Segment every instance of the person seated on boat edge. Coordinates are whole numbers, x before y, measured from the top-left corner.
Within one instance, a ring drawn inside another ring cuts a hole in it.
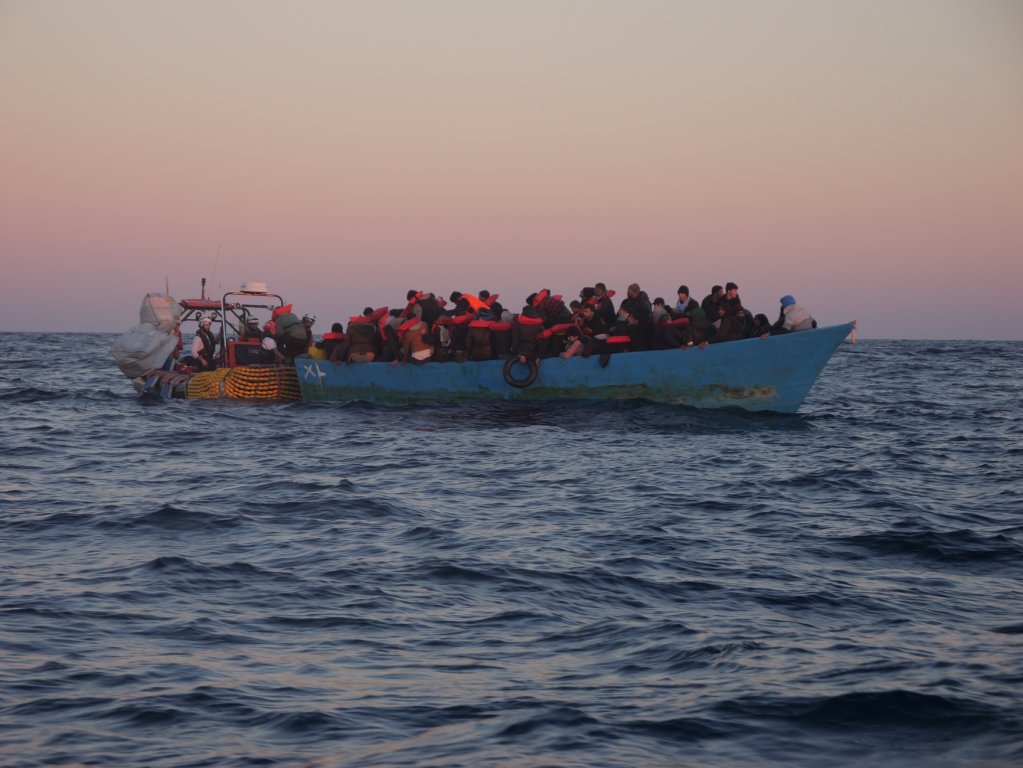
[[[650,348],[660,350],[680,347],[682,338],[681,329],[674,325],[671,311],[667,306],[664,298],[656,297],[652,304],[652,324],[650,340]]]
[[[450,334],[450,341],[448,348],[450,355],[450,360],[463,363],[467,357],[466,347],[470,323],[476,318],[476,312],[468,302],[463,302],[459,304],[461,311],[449,317],[448,329]]]
[[[493,319],[490,325],[491,335],[491,346],[495,357],[502,360],[506,359],[511,355],[512,347],[512,322],[514,318],[510,312],[504,309],[500,303],[495,301],[491,306],[491,312]]]
[[[378,342],[378,354],[376,358],[376,362],[392,362],[400,360],[401,352],[401,344],[399,328],[407,321],[402,315],[402,310],[393,309],[378,320],[377,325],[379,335]],[[412,320],[420,320],[413,316]]]
[[[578,325],[572,328],[566,330],[563,336],[562,349],[558,357],[566,359],[576,356],[584,356],[583,354],[591,340],[581,335]]]
[[[713,324],[716,330],[712,342],[720,342],[740,340],[749,337],[753,325],[752,315],[740,304],[737,309],[725,301],[717,304],[718,317]]]
[[[451,333],[452,319],[444,314],[433,324],[430,338],[433,349],[432,361],[437,362],[448,362],[453,361],[454,357],[451,347]]]
[[[618,320],[613,329],[612,335],[620,336],[627,335],[630,339],[630,346],[633,351],[642,351],[650,349],[653,326],[653,312],[651,303],[646,293],[636,282],[628,287],[626,296],[619,309]]]
[[[429,327],[425,321],[417,318],[411,318],[402,324],[400,333],[401,345],[398,359],[392,360],[392,365],[412,363],[421,364],[430,360],[433,353],[433,348],[430,342]]]
[[[332,324],[330,332],[323,334],[323,338],[319,341],[315,342],[315,346],[323,350],[325,359],[329,360],[334,350],[345,338],[344,329],[341,323],[337,322]]]
[[[683,338],[682,347],[687,348],[693,346],[706,347],[709,342],[713,340],[716,334],[716,329],[704,313],[703,308],[698,306],[693,308],[689,321],[683,330]]]
[[[265,364],[286,365],[289,363],[284,355],[280,350],[276,340],[276,335],[278,331],[277,323],[272,320],[265,322],[263,328],[264,332],[261,344],[262,351],[261,362]]]
[[[361,316],[354,316],[350,318],[345,334],[345,338],[333,351],[330,358],[332,362],[358,363],[371,362],[377,358],[379,333],[373,320],[374,309],[366,306]]]
[[[193,340],[189,356],[181,361],[199,371],[206,371],[215,370],[217,366],[216,347],[216,337],[212,331],[212,318],[204,314],[200,319]]]
[[[817,323],[807,310],[798,305],[794,297],[790,295],[786,295],[780,298],[781,308],[779,318],[772,327],[771,333],[775,335],[808,330],[817,327]]]
[[[475,312],[475,319],[468,324],[468,328],[465,345],[467,359],[474,361],[493,360],[495,356],[492,343],[492,326],[493,322],[491,311],[486,307]]]
[[[531,303],[527,303],[512,324],[512,337],[511,354],[518,356],[523,363],[529,360],[535,360],[540,357],[541,343],[539,336],[543,328],[543,321],[538,311],[533,307]]]
[[[612,299],[614,292],[607,290],[606,285],[602,282],[596,282],[593,287],[594,291],[593,299],[595,308],[595,313],[609,328],[613,327],[617,320],[617,316]]]
[[[763,339],[770,335],[771,329],[771,323],[767,316],[762,313],[754,315],[750,337],[758,337]]]
[[[654,324],[661,322],[668,319],[668,311],[663,297],[656,297],[651,304],[652,320]]]
[[[610,334],[611,328],[596,313],[594,304],[584,304],[581,309],[577,324],[580,326],[581,334],[592,338]]]

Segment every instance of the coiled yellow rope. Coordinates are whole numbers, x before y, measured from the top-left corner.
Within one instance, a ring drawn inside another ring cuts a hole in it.
[[[301,400],[301,395],[295,369],[290,367],[240,367],[231,369],[223,369],[195,374],[188,382],[187,393],[189,399],[226,397],[240,399]]]
[[[224,391],[224,381],[231,369],[218,369],[218,370],[195,373],[187,382],[187,397],[190,399],[223,397]]]
[[[227,397],[242,399],[269,399],[300,400],[301,396],[295,369],[290,367],[242,367],[232,369],[224,384],[224,391]]]

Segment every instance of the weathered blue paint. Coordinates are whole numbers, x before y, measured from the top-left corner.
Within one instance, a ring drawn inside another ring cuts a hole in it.
[[[836,348],[854,328],[852,322],[798,333],[716,344],[709,347],[612,354],[609,364],[601,369],[598,358],[542,359],[536,383],[522,390],[509,386],[503,377],[503,361],[393,365],[385,363],[337,364],[303,356],[295,360],[303,401],[363,401],[390,404],[495,400],[520,400],[529,401],[639,399],[704,408],[739,408],[752,411],[796,412]]]

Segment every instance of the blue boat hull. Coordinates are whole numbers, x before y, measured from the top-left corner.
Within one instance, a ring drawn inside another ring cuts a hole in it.
[[[752,411],[796,412],[835,350],[853,329],[853,322],[804,332],[716,344],[707,347],[613,354],[605,368],[600,366],[598,357],[541,360],[535,383],[522,389],[508,385],[503,376],[504,361],[428,363],[420,365],[393,365],[384,363],[336,364],[302,356],[295,360],[303,401],[360,401],[395,404],[505,400],[536,401],[638,399],[703,408],[737,408]]]

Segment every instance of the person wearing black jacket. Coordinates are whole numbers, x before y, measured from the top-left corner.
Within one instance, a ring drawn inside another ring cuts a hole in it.
[[[593,298],[596,315],[607,324],[608,327],[612,327],[616,321],[616,315],[612,299],[603,282],[597,282],[594,286],[594,293]]]
[[[629,336],[631,340],[630,346],[633,351],[646,350],[650,348],[653,326],[653,313],[651,303],[645,291],[641,290],[638,284],[634,283],[629,286],[626,297],[619,308],[619,329]]]

